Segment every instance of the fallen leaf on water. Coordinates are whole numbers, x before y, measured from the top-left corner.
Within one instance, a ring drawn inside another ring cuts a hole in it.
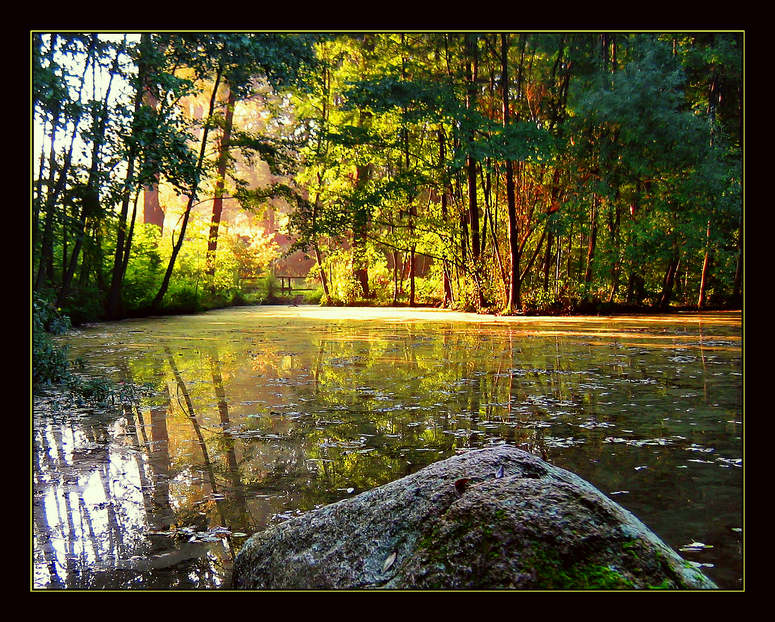
[[[703,563],[692,561],[687,562],[693,567],[698,568],[706,567],[711,568],[715,567],[713,563]]]
[[[383,565],[382,573],[386,572],[391,566],[392,566],[396,559],[397,555],[398,554],[394,551],[388,556]]]
[[[698,551],[706,549],[713,548],[713,545],[710,545],[695,541],[687,545],[682,546],[679,550],[684,551]]]

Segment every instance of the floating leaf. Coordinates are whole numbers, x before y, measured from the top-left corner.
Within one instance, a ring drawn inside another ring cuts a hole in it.
[[[687,562],[693,567],[696,568],[700,568],[704,567],[713,568],[715,564],[711,563],[702,563],[700,562],[691,561]]]
[[[713,545],[710,545],[695,541],[687,545],[680,547],[680,551],[694,552],[703,550],[713,548]]]
[[[383,573],[387,571],[394,563],[396,559],[397,555],[398,554],[394,551],[387,557],[383,565],[382,573],[383,571]]]

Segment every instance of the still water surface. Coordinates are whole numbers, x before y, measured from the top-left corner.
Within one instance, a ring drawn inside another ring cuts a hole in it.
[[[690,562],[727,590],[742,588],[743,488],[743,390],[740,312],[621,317],[499,318],[443,311],[265,306],[212,311],[201,315],[131,320],[83,327],[62,338],[90,374],[145,388],[114,408],[63,407],[53,394],[35,400],[33,422],[33,588],[173,589],[229,587],[232,560],[249,534],[304,512],[391,481],[458,452],[500,443],[515,444],[580,475],[632,512]]]

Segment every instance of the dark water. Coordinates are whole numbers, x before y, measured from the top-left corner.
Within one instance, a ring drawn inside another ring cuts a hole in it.
[[[582,476],[635,514],[672,547],[726,590],[742,588],[743,432],[741,317],[737,312],[605,318],[490,318],[430,310],[250,307],[211,312],[198,316],[132,320],[83,328],[63,338],[88,373],[126,383],[123,400],[109,408],[64,405],[56,393],[35,401],[32,432],[33,450],[34,587],[80,589],[160,588],[167,589],[229,587],[232,560],[249,534],[300,513],[384,484],[457,452],[502,443],[518,445]]]

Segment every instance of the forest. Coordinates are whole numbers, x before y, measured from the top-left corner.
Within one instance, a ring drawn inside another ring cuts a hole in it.
[[[329,305],[426,305],[499,314],[595,313],[620,309],[741,308],[743,293],[743,32],[465,32],[31,32],[31,285],[33,304],[44,319],[62,314],[74,323],[277,301],[279,276],[293,276],[305,293],[294,300]]]

